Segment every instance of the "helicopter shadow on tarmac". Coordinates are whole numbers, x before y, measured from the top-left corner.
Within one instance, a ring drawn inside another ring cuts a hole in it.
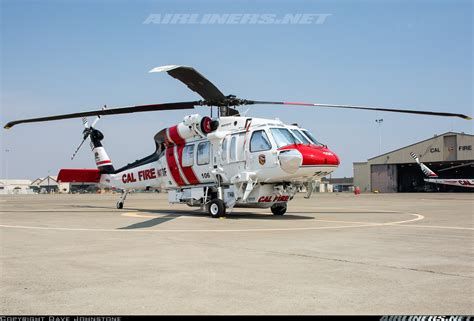
[[[117,228],[123,230],[148,228],[165,223],[174,219],[181,217],[200,217],[204,219],[216,220],[201,210],[172,210],[162,209],[158,210],[127,207],[126,210],[129,210],[135,213],[162,215],[142,222],[132,224],[128,226]],[[292,214],[290,213],[280,216],[264,213],[257,213],[233,211],[225,216],[225,219],[230,220],[238,220],[242,219],[251,220],[273,220],[277,221],[294,220],[311,220],[315,217]],[[100,208],[105,209],[110,209],[112,207],[84,205],[74,205],[73,207],[96,209]]]

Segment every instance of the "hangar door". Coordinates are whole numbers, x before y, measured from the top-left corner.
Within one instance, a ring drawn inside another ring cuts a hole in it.
[[[371,187],[372,191],[376,190],[380,192],[385,193],[397,192],[397,165],[387,165],[383,164],[381,165],[371,165]]]

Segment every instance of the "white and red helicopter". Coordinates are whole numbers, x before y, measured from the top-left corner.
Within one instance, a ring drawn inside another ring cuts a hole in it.
[[[474,188],[474,178],[441,178],[433,171],[429,167],[422,163],[417,155],[412,152],[409,153],[412,157],[420,167],[425,176],[424,181],[429,183],[454,186],[469,188]],[[454,166],[446,169],[445,170],[466,166],[470,166],[474,163],[470,163],[466,164]]]
[[[278,120],[240,116],[235,107],[246,105],[287,105],[368,110],[416,114],[470,118],[462,114],[359,106],[247,100],[230,95],[226,96],[213,84],[193,68],[185,66],[171,65],[154,68],[149,72],[165,72],[184,83],[204,99],[197,101],[144,105],[93,111],[14,121],[6,124],[5,129],[18,124],[74,118],[82,118],[85,126],[83,140],[73,156],[88,137],[96,160],[97,169],[62,169],[57,179],[63,182],[98,182],[101,186],[119,189],[123,191],[116,208],[122,209],[129,191],[141,189],[159,189],[168,191],[169,202],[201,207],[214,217],[225,216],[226,210],[235,207],[270,208],[274,215],[283,215],[287,209],[287,204],[303,186],[308,191],[306,197],[310,197],[314,184],[337,168],[340,162],[337,155],[315,139],[308,131],[295,125],[287,125]],[[218,106],[218,117],[212,118],[196,114],[187,116],[178,124],[159,131],[154,138],[156,149],[151,155],[118,169],[114,167],[101,142],[105,136],[94,127],[101,116],[141,112],[186,109],[192,109],[196,106]],[[89,126],[87,116],[97,116],[96,120]]]

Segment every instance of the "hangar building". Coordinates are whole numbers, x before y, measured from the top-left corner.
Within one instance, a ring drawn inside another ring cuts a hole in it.
[[[385,193],[394,192],[452,191],[467,191],[471,189],[428,183],[424,182],[424,176],[420,168],[411,156],[410,152],[417,154],[422,162],[438,174],[440,178],[474,178],[474,135],[454,132],[447,132],[402,148],[371,158],[366,162],[353,162],[354,178],[354,186],[358,186],[362,192],[372,192],[376,191]]]

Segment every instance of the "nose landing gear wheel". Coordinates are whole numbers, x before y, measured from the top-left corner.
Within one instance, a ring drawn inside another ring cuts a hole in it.
[[[271,210],[274,215],[284,215],[286,212],[287,208],[287,204],[285,203],[280,203],[272,205]]]
[[[117,208],[118,209],[122,209],[123,207],[123,202],[117,202],[116,206]]]
[[[209,203],[208,210],[209,214],[214,218],[218,218],[224,216],[226,211],[225,205],[223,201],[219,199],[214,199]]]

